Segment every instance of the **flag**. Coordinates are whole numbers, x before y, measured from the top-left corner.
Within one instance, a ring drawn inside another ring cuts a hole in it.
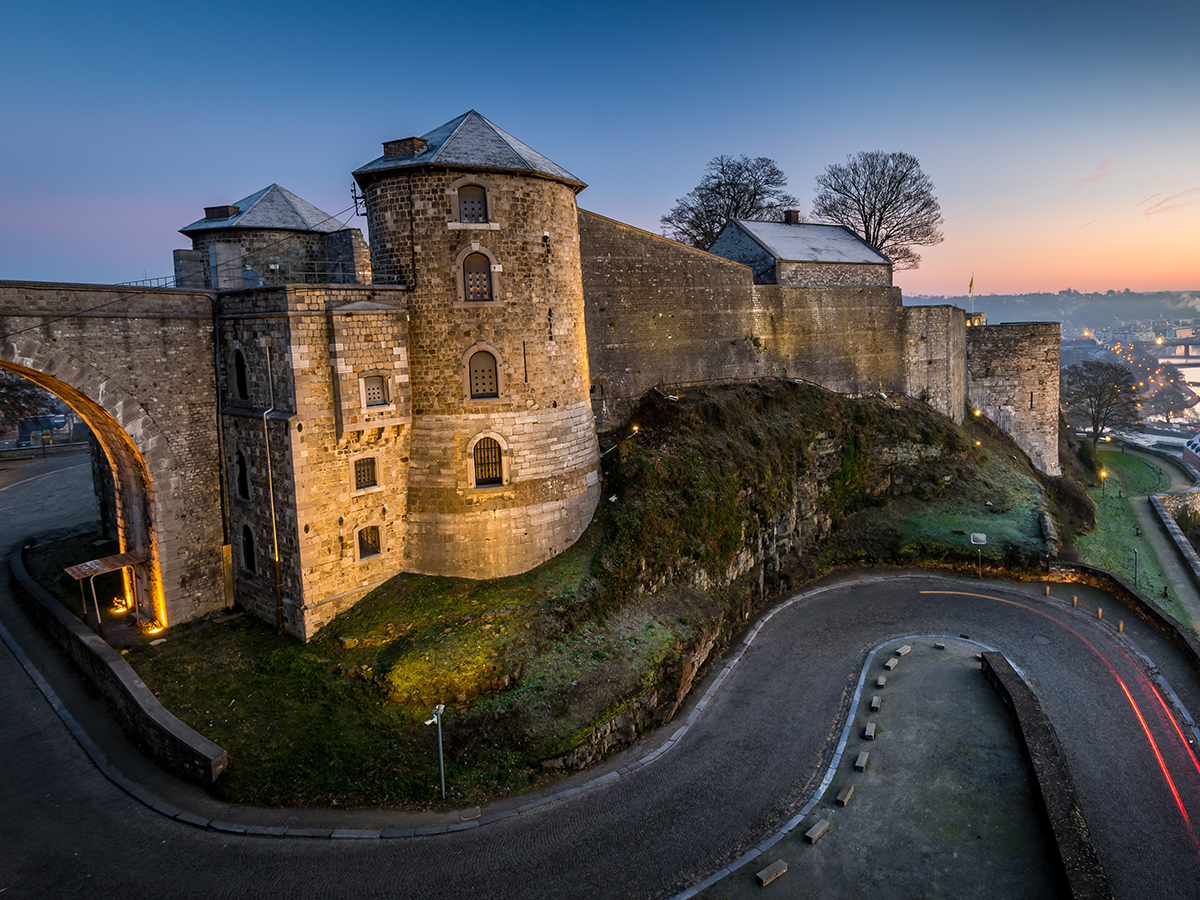
[[[969,293],[970,295],[973,291],[973,272],[972,274],[969,285]]]

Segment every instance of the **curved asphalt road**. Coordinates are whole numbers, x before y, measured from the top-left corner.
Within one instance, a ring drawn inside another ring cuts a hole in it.
[[[98,773],[7,651],[0,652],[0,887],[8,898],[85,896],[89,898],[213,897],[641,897],[664,896],[697,882],[766,837],[800,807],[823,775],[867,649],[889,638],[910,634],[963,634],[1004,651],[1032,683],[1063,743],[1093,833],[1117,898],[1195,897],[1200,880],[1200,768],[1139,660],[1124,639],[1083,611],[1041,596],[1038,588],[920,576],[832,585],[797,599],[770,617],[687,733],[658,761],[573,797],[473,830],[410,839],[350,841],[248,837],[201,830],[163,817],[133,800]],[[1165,644],[1143,630],[1135,638],[1168,675],[1186,704],[1200,697],[1200,686]],[[19,485],[0,495],[0,541],[9,542],[29,530],[11,514]]]

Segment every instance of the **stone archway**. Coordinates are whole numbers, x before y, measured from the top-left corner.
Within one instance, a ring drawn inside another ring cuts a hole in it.
[[[162,587],[160,556],[154,506],[154,482],[143,454],[127,430],[127,423],[116,420],[113,411],[127,418],[130,413],[144,428],[147,418],[143,410],[127,398],[114,398],[109,391],[109,401],[116,399],[115,410],[106,409],[78,388],[44,372],[0,358],[0,368],[30,380],[62,399],[83,419],[97,439],[111,469],[115,491],[115,508],[121,552],[137,551],[147,557],[147,561],[134,567],[133,594],[142,613],[165,624],[168,619]]]
[[[119,295],[119,301],[103,301],[118,290],[91,286],[46,286],[0,282],[0,368],[27,378],[61,398],[86,422],[99,442],[113,476],[117,524],[122,552],[139,551],[148,560],[135,566],[135,597],[143,612],[167,626],[226,607],[229,596],[224,575],[228,549],[224,520],[223,474],[220,460],[210,295],[196,292],[150,291]]]

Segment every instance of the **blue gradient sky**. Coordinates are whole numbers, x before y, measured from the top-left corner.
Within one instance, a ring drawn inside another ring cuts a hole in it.
[[[216,3],[41,3],[9,8],[0,42],[0,278],[111,282],[171,274],[171,249],[190,245],[176,230],[202,216],[203,206],[230,203],[275,181],[332,214],[349,207],[350,171],[381,154],[380,142],[426,132],[472,107],[589,183],[580,206],[658,232],[658,218],[696,184],[708,159],[722,153],[776,158],[807,212],[818,172],[858,150],[902,150],[916,155],[936,185],[945,220],[945,243],[924,250],[922,267],[896,276],[907,294],[960,294],[974,272],[976,291],[1200,289],[1200,4],[1193,2],[1108,3],[760,3],[476,4],[344,3]],[[478,35],[478,49],[463,50],[459,35]]]

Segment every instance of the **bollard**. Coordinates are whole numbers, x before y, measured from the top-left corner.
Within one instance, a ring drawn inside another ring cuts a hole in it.
[[[1077,596],[1073,596],[1073,608],[1077,608],[1078,604],[1078,598]]]
[[[1124,628],[1123,621],[1119,621],[1118,624],[1118,629],[1119,633],[1123,633]]]
[[[1048,597],[1050,596],[1050,586],[1046,584],[1045,591],[1045,596]]]
[[[1102,616],[1103,612],[1102,608],[1098,608],[1097,611],[1097,616],[1098,620],[1102,619]]]

